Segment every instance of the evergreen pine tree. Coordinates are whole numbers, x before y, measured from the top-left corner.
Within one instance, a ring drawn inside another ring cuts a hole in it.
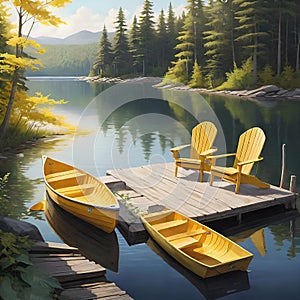
[[[179,34],[179,33],[183,31],[183,28],[186,17],[185,11],[183,11],[181,15],[182,16],[177,17],[175,25],[177,34],[176,38],[177,40],[177,38]],[[178,40],[176,43],[177,45]]]
[[[222,80],[226,71],[233,70],[234,65],[237,61],[237,55],[235,39],[234,34],[235,36],[234,30],[237,25],[234,13],[236,7],[231,0],[225,1],[216,1],[211,0],[205,10],[208,21],[207,25],[207,29],[204,33],[205,46],[206,50],[206,68],[208,71],[211,79]]]
[[[251,0],[247,1],[239,0],[233,0],[234,4],[238,5],[238,9],[235,14],[239,24],[236,29],[239,31],[239,34],[235,40],[243,42],[243,46],[247,51],[246,57],[252,57],[253,65],[253,80],[256,85],[257,80],[258,58],[258,54],[262,54],[265,50],[265,40],[268,36],[267,32],[262,29],[266,21],[265,15],[265,11],[266,5],[265,0]]]
[[[157,58],[158,66],[161,70],[163,74],[166,70],[169,62],[167,61],[168,55],[167,56],[168,48],[168,41],[167,28],[165,20],[164,12],[162,9],[158,19],[157,32],[157,45],[156,54]]]
[[[131,26],[129,37],[129,50],[131,54],[133,62],[133,74],[135,75],[141,71],[141,57],[139,51],[139,46],[140,42],[139,35],[139,29],[136,16],[134,16],[132,27]]]
[[[115,22],[116,26],[116,33],[114,39],[114,47],[113,51],[114,57],[113,63],[114,71],[114,75],[118,76],[128,74],[129,72],[130,67],[131,63],[131,56],[129,50],[128,40],[127,33],[126,22],[124,14],[122,8],[120,8],[118,14],[117,21]]]
[[[168,42],[167,49],[167,56],[169,63],[174,56],[176,52],[175,51],[175,47],[177,43],[177,39],[178,33],[176,24],[177,20],[176,21],[175,13],[173,9],[171,2],[169,5],[168,12],[167,20],[166,24],[167,28],[167,44]]]
[[[176,46],[176,48],[179,52],[175,56],[178,60],[174,64],[173,68],[175,67],[177,62],[180,63],[181,67],[178,69],[182,69],[182,64],[183,62],[186,68],[184,78],[187,74],[188,79],[190,77],[193,65],[196,60],[202,64],[205,62],[204,55],[203,37],[202,35],[204,27],[205,21],[203,10],[202,1],[198,0],[188,0],[187,14],[184,20],[183,31],[180,32],[178,38],[179,42]]]
[[[110,42],[108,39],[108,35],[107,30],[105,24],[104,26],[100,40],[98,52],[91,70],[90,72],[90,76],[95,76],[100,75],[101,77],[110,76],[111,76],[111,67],[113,56],[112,51],[112,47]]]
[[[142,56],[143,66],[143,75],[145,76],[149,74],[154,63],[153,54],[154,56],[153,50],[153,46],[155,43],[155,31],[154,26],[155,22],[153,21],[154,17],[153,8],[153,2],[149,1],[150,0],[145,0],[144,3],[143,9],[140,16],[139,21],[139,29],[140,51],[139,51]]]

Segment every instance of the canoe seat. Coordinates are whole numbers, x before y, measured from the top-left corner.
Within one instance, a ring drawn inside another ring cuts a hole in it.
[[[80,179],[78,178],[83,178],[87,175],[85,174],[77,171],[71,170],[69,171],[68,171],[56,173],[51,174],[46,176],[48,183],[53,183],[53,182],[65,180],[73,178]]]
[[[166,237],[166,239],[170,242],[174,240],[183,238],[188,237],[189,237],[202,234],[206,232],[204,229],[201,229],[193,231],[189,232],[186,232]]]
[[[185,238],[177,239],[170,242],[170,244],[171,244],[175,247],[179,249],[181,249],[187,246],[191,246],[190,245],[200,242],[196,239],[191,237],[187,237]]]
[[[169,228],[174,227],[187,223],[187,220],[173,220],[175,221],[170,221],[162,223],[154,224],[151,226],[158,231]]]
[[[93,190],[95,186],[96,185],[90,184],[82,184],[84,185],[79,185],[67,187],[62,188],[55,190],[59,193],[69,197],[76,197],[76,195],[83,194],[91,193]]]
[[[73,169],[71,169],[71,170],[59,172],[52,173],[47,175],[46,176],[47,180],[49,178],[53,178],[58,176],[62,176],[74,173],[74,171],[77,171]]]

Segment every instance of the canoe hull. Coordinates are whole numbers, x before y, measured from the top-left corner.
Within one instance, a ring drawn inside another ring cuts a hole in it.
[[[141,217],[144,225],[149,234],[166,252],[182,265],[197,275],[203,278],[211,277],[234,271],[246,271],[252,259],[253,255],[238,245],[204,225],[175,212],[171,212],[170,215],[175,215],[175,219],[187,220],[186,223],[175,227],[158,230],[153,225],[158,224],[160,219],[165,223],[173,221],[173,217],[165,217],[159,218],[159,213],[153,220],[153,214]],[[193,237],[192,232],[196,232]],[[182,238],[175,239],[177,236]]]
[[[50,198],[58,205],[63,209],[68,212],[88,223],[109,233],[113,231],[117,224],[118,215],[118,211],[106,210],[98,208],[94,208],[93,206],[85,205],[80,203],[72,202],[69,200],[54,192],[46,186],[46,190]]]
[[[95,178],[88,174],[78,169],[75,169],[76,172],[81,172],[87,176],[83,179],[88,181],[90,186],[89,195],[85,195],[80,188],[81,184],[76,182],[80,180],[76,178],[70,178],[62,180],[57,176],[55,180],[53,178],[55,174],[60,174],[71,171],[66,163],[66,172],[63,168],[63,163],[53,160],[49,162],[50,158],[46,158],[44,162],[44,179],[45,181],[47,194],[53,201],[63,209],[86,222],[109,233],[113,231],[116,226],[119,212],[119,204],[110,190]],[[58,172],[49,174],[45,165],[47,162],[52,164],[55,163],[60,167]],[[58,192],[57,189],[63,190],[68,188],[73,189],[74,197],[66,196],[62,193]],[[101,205],[101,195],[105,198],[111,201],[110,205]],[[75,194],[77,186],[80,193],[77,199]],[[98,185],[100,185],[102,190],[98,194]],[[75,181],[78,185],[74,184]]]

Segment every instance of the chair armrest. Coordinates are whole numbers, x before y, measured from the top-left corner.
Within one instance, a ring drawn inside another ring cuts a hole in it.
[[[214,153],[219,149],[216,148],[213,148],[209,149],[205,151],[204,150],[201,154],[200,152],[200,156],[204,156],[205,157]]]
[[[186,144],[188,145],[183,145],[175,147],[170,149],[171,152],[177,152],[190,146],[192,145],[190,144]]]
[[[237,154],[235,153],[230,153],[228,154],[222,154],[214,156],[208,156],[207,159],[211,160],[215,159],[213,160],[217,159],[231,156],[235,156]]]
[[[241,166],[248,164],[257,162],[263,160],[262,156],[261,158],[251,160],[240,162],[236,165]]]

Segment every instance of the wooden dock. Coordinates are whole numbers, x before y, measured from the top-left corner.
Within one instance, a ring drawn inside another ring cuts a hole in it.
[[[216,181],[212,187],[208,184],[209,173],[204,174],[204,182],[200,183],[198,179],[199,175],[198,171],[190,170],[179,168],[178,178],[174,177],[174,163],[161,164],[150,165],[127,169],[117,169],[108,171],[106,176],[101,178],[112,190],[124,195],[129,199],[127,208],[136,212],[140,212],[147,211],[148,207],[156,205],[161,205],[167,208],[175,210],[187,216],[195,219],[201,222],[209,222],[232,217],[236,217],[240,223],[244,214],[260,210],[274,206],[283,205],[288,209],[294,209],[296,205],[297,194],[288,191],[272,185],[269,189],[260,189],[256,187],[248,185],[241,185],[239,194],[234,194],[234,185],[221,181]],[[133,234],[142,234],[144,229],[138,218],[134,218],[125,206],[121,208],[120,217],[121,232],[128,235]]]
[[[30,253],[30,257],[35,266],[36,266],[58,280],[64,290],[60,294],[63,299],[78,299],[82,300],[86,299],[113,299],[130,300],[132,298],[113,283],[108,281],[105,277],[106,269],[99,265],[89,260],[80,254],[77,248],[70,247],[64,244],[39,242],[33,246]]]

